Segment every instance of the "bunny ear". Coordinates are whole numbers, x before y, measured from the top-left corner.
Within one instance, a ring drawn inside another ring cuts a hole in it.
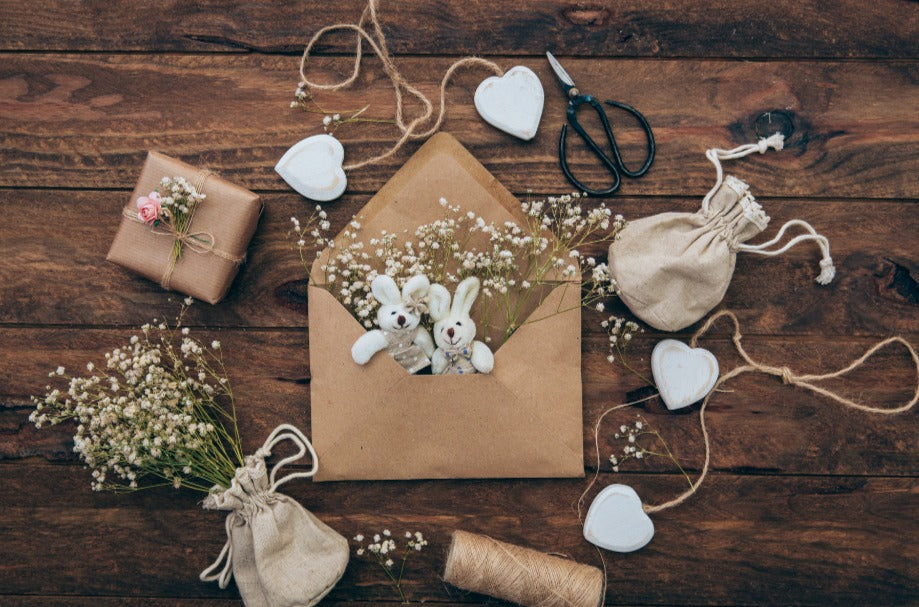
[[[378,276],[371,282],[371,289],[374,296],[382,305],[397,305],[401,302],[401,298],[399,290],[393,278],[387,275],[383,274]]]
[[[457,287],[452,307],[452,311],[453,315],[469,316],[473,304],[478,294],[480,286],[479,278],[473,277],[469,277],[462,281]]]
[[[403,300],[415,299],[419,299],[425,296],[429,290],[430,284],[428,278],[424,275],[416,275],[408,280],[403,287],[402,292],[402,296]]]
[[[450,304],[450,295],[448,290],[443,286],[439,284],[435,284],[430,286],[428,293],[429,302],[428,307],[428,312],[431,318],[436,322],[444,318],[448,315]]]

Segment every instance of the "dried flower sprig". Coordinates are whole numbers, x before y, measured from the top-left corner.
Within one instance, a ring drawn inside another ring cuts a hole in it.
[[[408,560],[415,553],[420,552],[429,544],[421,532],[405,532],[401,552],[389,529],[384,529],[381,533],[372,535],[372,540],[365,545],[365,538],[363,534],[357,534],[353,539],[358,545],[355,551],[356,556],[366,556],[376,561],[383,570],[403,604],[411,603],[407,598],[402,587],[402,583]]]
[[[368,111],[370,104],[356,110],[341,110],[337,111],[324,109],[316,102],[305,83],[300,81],[290,104],[290,108],[298,108],[306,112],[323,115],[322,122],[324,131],[329,134],[333,134],[340,126],[351,123],[375,123],[394,124],[395,120],[389,119],[366,118],[361,115]]]
[[[86,365],[87,376],[69,376],[63,366],[48,374],[54,379],[68,381],[64,390],[47,385],[44,397],[32,397],[35,408],[29,418],[37,428],[73,420],[77,424],[73,449],[92,471],[92,489],[131,490],[160,486],[186,487],[208,493],[214,485],[230,487],[237,467],[245,465],[237,426],[233,393],[226,375],[220,342],[215,340],[208,346],[191,337],[189,329],[180,325],[191,300],[186,298],[173,327],[162,321],[142,325],[140,335],[131,336],[128,344],[105,354],[105,363],[98,367],[92,361]]]
[[[610,316],[599,323],[608,336],[608,350],[607,361],[612,364],[620,363],[634,375],[649,385],[655,385],[652,381],[632,367],[628,362],[625,353],[635,334],[643,332],[642,328],[636,323],[632,321],[626,321],[623,317]]]
[[[660,457],[668,459],[677,467],[691,487],[692,485],[691,479],[673,454],[667,443],[658,431],[640,414],[636,414],[636,420],[630,425],[621,425],[618,432],[613,435],[615,439],[624,443],[621,452],[612,454],[609,459],[614,472],[619,472],[621,464],[630,459],[641,460],[653,457]]]
[[[163,177],[157,189],[144,196],[139,197],[136,201],[138,220],[153,227],[164,225],[168,227],[170,231],[179,234],[185,234],[197,205],[206,198],[206,194],[201,193],[182,176]],[[173,262],[177,261],[182,254],[183,239],[177,238],[173,246],[172,257]],[[196,239],[196,235],[192,235],[188,238]],[[205,240],[202,244],[208,244]]]
[[[615,215],[603,205],[588,209],[582,205],[580,193],[521,203],[524,225],[510,222],[497,225],[440,198],[444,211],[441,218],[400,235],[386,231],[368,238],[362,237],[360,220],[353,217],[337,242],[326,235],[328,223],[319,208],[303,226],[293,217],[293,233],[301,262],[308,271],[312,268],[306,251],[314,246],[317,257],[326,247],[330,252],[321,265],[322,276],[311,276],[312,283],[326,288],[367,328],[372,328],[377,303],[371,294],[370,283],[380,272],[392,276],[400,286],[415,274],[426,274],[432,281],[450,286],[469,276],[480,278],[483,296],[480,300],[478,322],[487,342],[491,341],[490,329],[497,325],[503,329],[502,342],[526,322],[537,322],[540,318],[520,319],[525,311],[540,303],[552,288],[564,280],[566,287],[580,274],[582,281],[580,305],[603,310],[605,300],[617,292],[607,265],[580,251],[615,239],[625,224],[622,216]]]

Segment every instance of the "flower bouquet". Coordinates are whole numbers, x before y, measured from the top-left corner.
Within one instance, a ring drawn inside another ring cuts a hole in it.
[[[295,427],[285,424],[274,430],[256,454],[244,457],[237,425],[234,398],[223,362],[221,344],[216,340],[206,345],[191,336],[189,328],[180,326],[190,298],[172,327],[163,321],[145,325],[127,344],[106,353],[103,365],[86,364],[87,376],[70,376],[62,366],[49,374],[54,379],[68,382],[64,390],[49,385],[43,397],[32,397],[36,407],[29,419],[39,428],[71,421],[75,422],[74,450],[92,471],[93,490],[131,491],[168,485],[204,492],[203,508],[230,511],[226,519],[227,542],[216,562],[199,575],[203,581],[216,580],[224,589],[233,575],[245,603],[250,607],[312,605],[328,593],[342,575],[348,562],[348,541],[277,489],[291,479],[315,475],[319,463],[310,443]],[[269,473],[265,462],[276,445],[288,439],[297,447],[297,453],[280,461]],[[312,469],[275,478],[283,466],[310,453]]]

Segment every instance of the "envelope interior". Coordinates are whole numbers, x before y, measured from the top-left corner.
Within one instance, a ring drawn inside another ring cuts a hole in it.
[[[431,138],[369,202],[354,218],[362,225],[357,237],[369,249],[369,239],[380,237],[383,231],[397,234],[399,246],[406,240],[412,240],[417,227],[444,218],[445,209],[438,202],[443,196],[450,204],[460,206],[462,214],[471,211],[486,221],[501,225],[509,221],[525,227],[526,221],[517,198],[499,182],[449,134],[439,133]],[[528,319],[535,308],[548,294],[556,284],[580,284],[580,274],[564,281],[557,272],[553,271],[520,302],[517,294],[511,290],[508,305],[520,312],[515,316],[519,320]],[[507,322],[493,317],[489,320],[488,343],[503,344]],[[324,274],[320,267],[328,262],[331,252],[328,248],[315,259],[310,271],[315,285],[324,286]],[[479,326],[478,339],[485,339],[480,321],[484,294],[480,294],[471,314]],[[487,236],[477,232],[468,243],[480,251],[489,250]],[[349,240],[343,233],[351,229],[346,227],[335,238],[337,248]],[[446,285],[452,294],[456,285]]]

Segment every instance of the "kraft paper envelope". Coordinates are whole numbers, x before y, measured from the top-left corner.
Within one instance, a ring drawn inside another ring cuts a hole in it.
[[[351,359],[350,348],[365,329],[326,289],[310,284],[308,298],[313,442],[321,462],[316,481],[382,479],[583,477],[580,284],[578,280],[555,286],[516,332],[496,351],[493,373],[461,376],[411,375],[384,351],[362,367]],[[378,237],[381,230],[412,234],[417,226],[443,217],[444,210],[437,202],[442,196],[465,211],[472,210],[489,222],[522,221],[518,200],[451,136],[441,132],[430,139],[358,214],[363,239]],[[322,277],[323,255],[314,264],[313,277]]]

